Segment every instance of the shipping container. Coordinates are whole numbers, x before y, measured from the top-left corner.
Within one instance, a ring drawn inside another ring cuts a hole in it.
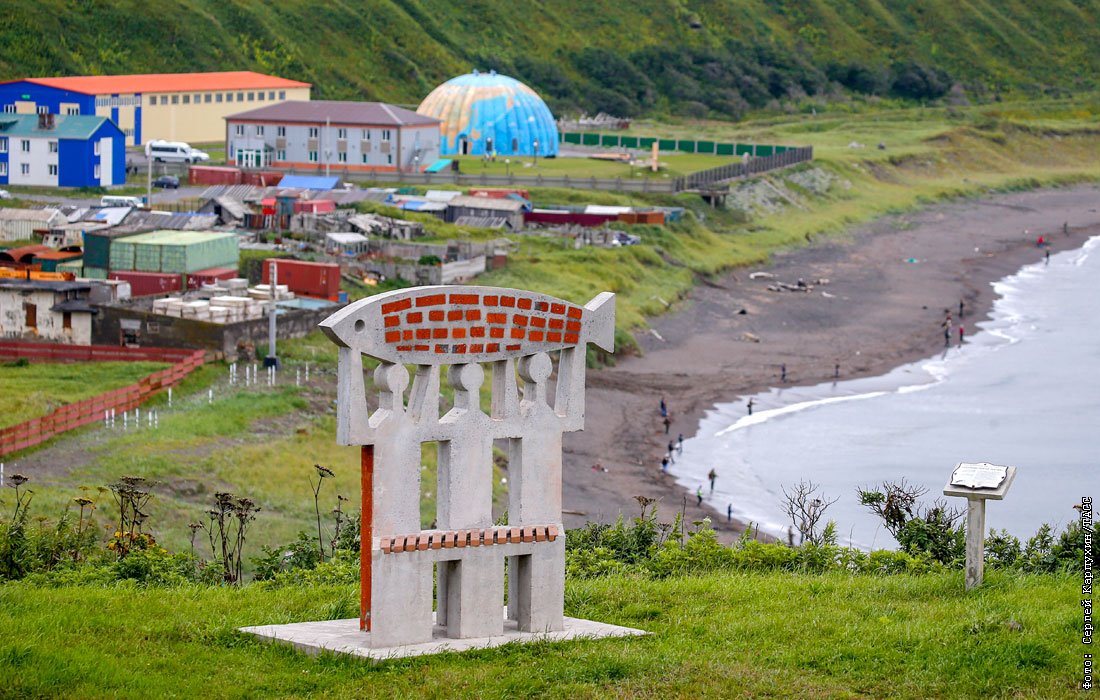
[[[177,293],[183,290],[183,276],[179,274],[152,272],[128,271],[110,271],[108,279],[129,282],[131,289],[131,296],[136,297],[170,293]]]
[[[562,225],[601,226],[608,222],[617,220],[619,214],[590,214],[561,210],[536,209],[532,211],[524,213],[524,221],[529,224],[533,223],[553,225]]]
[[[294,260],[268,258],[263,265],[262,282],[270,285],[271,266],[277,264],[278,285],[286,285],[290,291],[298,295],[325,299],[333,301],[338,301],[340,278],[340,268],[338,264],[309,262]]]
[[[239,274],[237,268],[210,268],[212,269],[203,270],[188,274],[186,281],[188,290],[198,290],[205,284],[212,284],[218,281],[222,281],[237,278]]]
[[[73,273],[77,277],[83,277],[83,262],[81,258],[61,262],[57,264],[56,271],[61,272]]]
[[[85,265],[83,271],[83,276],[88,279],[93,279],[106,280],[108,277],[108,270],[104,268]]]
[[[199,231],[174,231],[168,230],[136,235],[111,242],[111,270],[134,270],[148,272],[189,273],[212,268],[234,267],[238,265],[239,252],[238,247],[239,240],[236,234],[227,232]]]
[[[84,260],[86,265],[105,269],[110,267],[110,247],[113,240],[135,235],[133,232],[120,232],[108,230],[99,230],[97,231],[85,231],[83,235]]]
[[[191,185],[231,185],[242,184],[242,172],[235,168],[211,166],[190,166],[188,178]]]
[[[51,251],[35,255],[33,262],[40,265],[42,271],[51,272],[58,271],[58,264],[82,258],[82,254],[78,252]]]

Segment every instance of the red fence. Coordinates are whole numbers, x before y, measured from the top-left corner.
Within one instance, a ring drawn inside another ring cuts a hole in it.
[[[40,444],[62,433],[102,420],[105,412],[112,409],[127,411],[138,407],[158,391],[174,386],[204,363],[204,352],[200,350],[192,351],[185,350],[148,348],[141,350],[149,355],[144,357],[106,357],[98,353],[88,359],[107,360],[115,359],[136,360],[141,359],[178,361],[171,367],[155,372],[132,385],[60,407],[49,414],[8,428],[0,429],[0,456],[8,454]],[[69,350],[82,351],[93,351],[97,346],[72,346]],[[114,351],[139,350],[134,348],[105,348]],[[0,353],[6,349],[0,346]]]
[[[142,347],[144,348],[98,345],[71,345],[44,343],[32,343],[16,341],[0,341],[0,360],[9,360],[23,358],[34,361],[61,362],[92,361],[132,361],[179,362],[192,356],[195,351],[187,349]]]

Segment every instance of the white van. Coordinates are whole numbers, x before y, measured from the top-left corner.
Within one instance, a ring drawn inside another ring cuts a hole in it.
[[[208,161],[210,156],[201,150],[193,149],[189,144],[181,142],[173,142],[161,140],[151,140],[146,145],[146,156],[155,162],[168,162],[197,163]]]
[[[143,200],[137,197],[132,196],[110,195],[106,195],[101,198],[100,203],[100,207],[127,207],[142,208],[145,206]]]

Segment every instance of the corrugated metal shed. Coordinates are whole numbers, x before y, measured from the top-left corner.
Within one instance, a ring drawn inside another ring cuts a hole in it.
[[[47,229],[64,223],[68,220],[56,209],[49,208],[42,209],[0,208],[0,241],[8,241],[30,239],[36,229]]]

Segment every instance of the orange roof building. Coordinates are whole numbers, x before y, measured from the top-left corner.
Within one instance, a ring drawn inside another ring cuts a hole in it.
[[[58,114],[92,114],[111,118],[125,132],[127,145],[137,145],[156,139],[197,143],[221,141],[224,137],[224,116],[245,110],[285,101],[309,101],[311,87],[308,83],[247,71],[226,72],[35,78],[0,83],[0,105],[4,112],[30,114],[43,111]]]

